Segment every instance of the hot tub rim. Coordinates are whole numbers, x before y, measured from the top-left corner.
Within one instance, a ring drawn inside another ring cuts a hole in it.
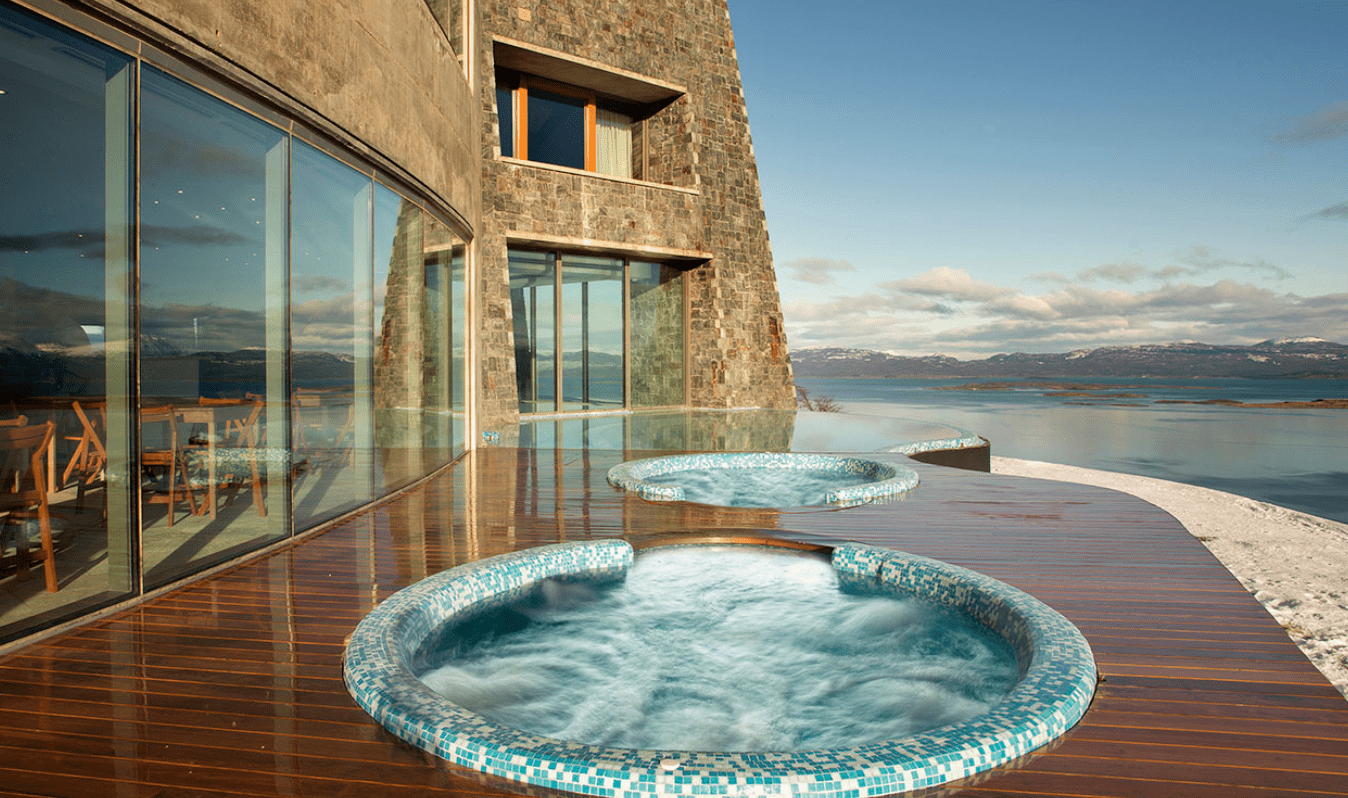
[[[523,597],[545,578],[591,575],[602,578],[623,574],[632,565],[634,550],[626,540],[608,539],[536,547],[451,568],[398,591],[363,619],[349,638],[344,657],[344,680],[357,703],[392,734],[449,762],[509,780],[567,791],[619,796],[629,792],[650,796],[704,794],[705,778],[725,794],[747,795],[854,790],[876,795],[903,792],[971,776],[1020,757],[1059,737],[1081,718],[1093,697],[1097,673],[1087,641],[1069,621],[1028,594],[977,572],[905,552],[850,542],[833,547],[830,559],[839,576],[870,579],[881,589],[906,592],[909,585],[948,579],[956,588],[931,600],[948,605],[990,594],[1022,642],[1011,641],[1023,669],[1020,681],[1000,703],[975,719],[896,740],[842,749],[781,752],[713,752],[624,749],[565,742],[498,725],[443,698],[421,683],[409,667],[419,643],[456,615]],[[1016,718],[1026,707],[1043,707],[1046,691],[1059,699],[1040,711]],[[963,736],[976,745],[951,745],[948,738]],[[991,730],[972,735],[970,727]]]

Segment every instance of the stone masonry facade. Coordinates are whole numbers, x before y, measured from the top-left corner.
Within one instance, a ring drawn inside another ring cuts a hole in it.
[[[555,240],[653,261],[645,252],[705,253],[709,257],[687,260],[689,287],[690,403],[698,407],[794,407],[793,380],[728,9],[724,0],[482,0],[478,41],[478,95],[482,105],[483,205],[478,241],[479,424],[484,431],[502,427],[518,417],[507,258],[508,241]],[[634,181],[501,159],[492,36],[497,35],[685,88],[687,92],[637,123],[634,130]]]

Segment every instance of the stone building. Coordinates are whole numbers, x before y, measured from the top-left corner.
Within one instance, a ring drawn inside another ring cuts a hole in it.
[[[576,279],[603,285],[627,263],[630,281],[627,401],[631,405],[755,406],[790,407],[794,402],[780,309],[728,10],[724,2],[568,2],[561,0],[490,0],[480,4],[478,95],[482,110],[483,216],[478,252],[483,323],[477,328],[487,384],[480,411],[483,424],[509,418],[516,406],[537,410],[620,405],[620,393],[576,397],[566,372],[579,289],[567,274],[568,256],[581,256]],[[562,276],[551,289],[560,297],[562,374],[546,367],[556,386],[521,379],[516,386],[491,383],[512,354],[521,370],[553,355],[546,334],[538,346],[522,345],[521,296],[536,289],[522,285],[538,262],[526,253],[553,253]],[[687,329],[676,308],[658,308],[672,291],[687,291]],[[562,408],[547,405],[561,395]]]
[[[6,484],[40,483],[43,500],[0,510],[0,640],[15,639],[180,581],[353,512],[487,442],[509,442],[521,416],[679,408],[792,407],[792,379],[726,0],[351,0],[0,0],[0,321],[0,431]]]

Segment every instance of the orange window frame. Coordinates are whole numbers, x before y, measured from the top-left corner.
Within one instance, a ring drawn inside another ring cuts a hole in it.
[[[528,94],[531,86],[547,92],[568,96],[585,101],[584,114],[584,149],[585,171],[597,172],[597,96],[595,92],[539,77],[519,74],[518,84],[513,93],[516,105],[515,112],[514,149],[517,157],[523,160],[529,160],[528,149]]]

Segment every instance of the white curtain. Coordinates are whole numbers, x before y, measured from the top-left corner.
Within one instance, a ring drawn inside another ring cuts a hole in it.
[[[596,141],[597,171],[605,174],[627,178],[631,178],[632,142],[632,120],[628,116],[598,107],[596,119]]]

